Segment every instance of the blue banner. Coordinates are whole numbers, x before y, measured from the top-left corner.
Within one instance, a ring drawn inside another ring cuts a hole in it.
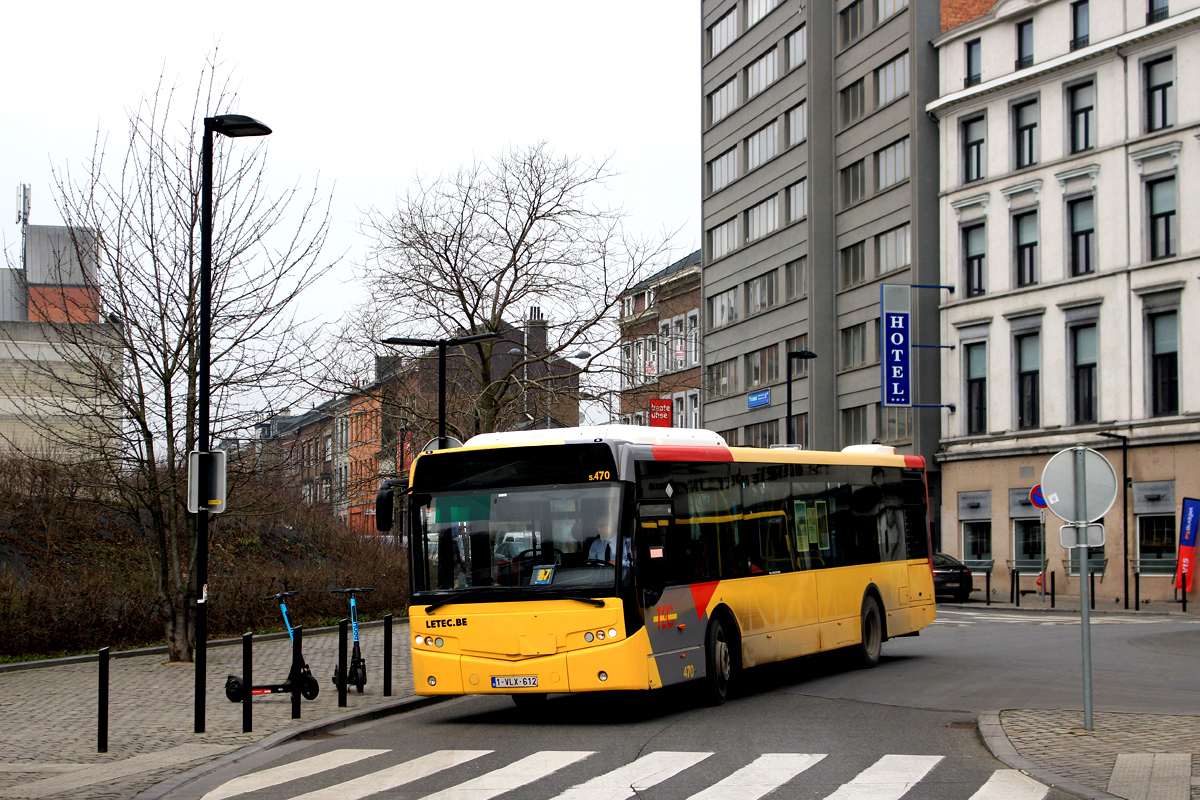
[[[771,402],[770,393],[770,389],[769,388],[754,392],[748,394],[748,408],[755,408],[765,406],[769,406]]]
[[[1193,582],[1193,575],[1195,568],[1195,553],[1198,531],[1200,527],[1200,500],[1184,498],[1182,508],[1182,516],[1179,549],[1175,587],[1186,592],[1191,590]]]
[[[886,312],[883,315],[881,348],[883,371],[882,381],[883,387],[883,405],[888,406],[911,406],[910,313]]]

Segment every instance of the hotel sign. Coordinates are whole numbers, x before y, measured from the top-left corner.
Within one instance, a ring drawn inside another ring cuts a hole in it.
[[[883,406],[900,407],[912,406],[911,385],[911,285],[883,284],[881,288],[881,332],[880,351],[882,398]]]

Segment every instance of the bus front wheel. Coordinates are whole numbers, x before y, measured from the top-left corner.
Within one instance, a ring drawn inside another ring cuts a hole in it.
[[[717,616],[710,620],[706,638],[706,674],[703,691],[705,701],[711,705],[720,705],[725,701],[734,672],[734,647],[729,637],[730,633],[721,617]]]
[[[858,648],[858,661],[863,668],[874,668],[879,663],[882,641],[882,623],[879,605],[873,596],[869,595],[864,598],[861,615],[862,640]]]

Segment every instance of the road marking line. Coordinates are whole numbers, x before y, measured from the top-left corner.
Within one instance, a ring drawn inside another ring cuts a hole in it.
[[[234,750],[233,746],[194,743],[181,745],[157,752],[144,754],[109,763],[90,765],[78,770],[53,777],[19,785],[0,790],[0,797],[35,799],[100,783],[112,781],[133,775],[152,771],[222,754]]]
[[[428,777],[444,770],[459,766],[479,757],[490,754],[492,750],[442,750],[338,784],[294,797],[292,800],[355,800],[388,790]]]
[[[553,800],[627,800],[642,790],[655,786],[712,755],[712,752],[675,752],[664,751],[647,754],[628,764],[569,789]]]
[[[969,800],[1042,800],[1050,788],[1017,770],[995,770],[988,780]]]
[[[828,800],[898,800],[911,789],[942,760],[942,756],[889,755],[883,757],[825,799]]]
[[[594,751],[540,751],[513,763],[461,784],[427,796],[422,800],[485,800],[526,785],[549,775],[558,770],[594,754]]]
[[[1189,800],[1191,789],[1191,753],[1143,753],[1139,754],[1118,754],[1108,785],[1107,792],[1131,800]]]
[[[689,800],[757,800],[785,783],[825,758],[825,754],[769,753],[762,755],[751,763],[697,794],[693,795]]]
[[[36,762],[22,763],[18,762],[0,764],[0,773],[34,773],[39,772],[58,773],[73,772],[87,768],[89,764],[49,763]]]
[[[271,787],[290,781],[310,776],[390,751],[385,749],[338,749],[290,763],[235,778],[206,794],[202,800],[220,800],[238,795]]]

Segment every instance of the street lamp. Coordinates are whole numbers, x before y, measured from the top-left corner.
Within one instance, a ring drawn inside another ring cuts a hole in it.
[[[391,337],[381,340],[383,344],[394,345],[403,345],[427,347],[437,347],[439,362],[439,382],[438,449],[443,449],[447,446],[446,427],[446,356],[448,347],[474,342],[497,338],[502,335],[497,332],[491,332],[462,337],[439,339],[429,339],[398,337]]]
[[[1128,521],[1129,517],[1128,498],[1128,490],[1129,486],[1127,450],[1128,446],[1128,436],[1105,431],[1101,431],[1097,435],[1110,439],[1117,439],[1121,441],[1122,449],[1123,472],[1122,487],[1123,513],[1123,555],[1124,559],[1123,574],[1124,596],[1124,609],[1129,609],[1129,563],[1128,550],[1129,540]]]
[[[205,118],[202,148],[202,196],[199,353],[198,422],[197,448],[200,454],[200,466],[197,485],[200,503],[197,514],[196,576],[197,598],[195,626],[195,689],[194,732],[205,733],[205,707],[207,572],[210,486],[208,465],[210,441],[210,370],[212,255],[212,192],[213,134],[218,133],[231,138],[268,135],[273,131],[264,124],[248,116],[228,114]]]
[[[792,411],[792,389],[793,379],[791,368],[793,358],[804,362],[819,356],[811,351],[810,350],[787,351],[787,403],[786,444],[791,445],[794,439],[794,423]]]
[[[534,418],[528,411],[528,369],[529,359],[522,363],[522,376],[519,380],[514,375],[511,379],[518,382],[522,397],[522,412],[529,420],[532,425]],[[525,344],[521,342],[513,342],[514,346],[507,351],[508,355],[519,357],[526,352],[534,352]],[[590,359],[592,355],[588,350],[581,350],[571,355],[561,357],[570,360],[583,360]],[[551,426],[551,402],[548,388],[547,391],[547,407],[546,424],[548,430]]]

